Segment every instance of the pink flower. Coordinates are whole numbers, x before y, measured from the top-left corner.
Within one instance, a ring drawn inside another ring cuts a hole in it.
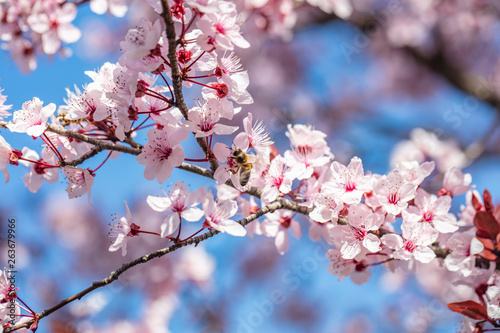
[[[11,53],[11,57],[17,64],[22,72],[29,73],[37,68],[37,62],[35,54],[35,48],[32,42],[28,40],[23,37],[19,37],[13,38],[8,42],[8,48]]]
[[[360,202],[362,197],[365,192],[369,192],[372,188],[371,184],[370,177],[364,175],[361,159],[353,157],[347,167],[335,161],[331,164],[332,180],[326,183],[322,186],[322,190],[329,192],[335,193],[340,197],[338,198],[346,204],[356,204]]]
[[[422,189],[418,189],[414,202],[415,206],[409,207],[407,211],[409,213],[418,215],[420,219],[420,223],[429,223],[437,230],[442,233],[449,233],[457,231],[458,227],[456,217],[452,214],[448,212],[451,207],[451,197],[445,196],[438,197],[430,194]]]
[[[5,178],[5,183],[9,182],[10,176],[6,166],[10,164],[14,165],[18,165],[18,160],[22,155],[22,151],[12,149],[12,148],[0,134],[0,170],[2,170]]]
[[[415,197],[417,186],[410,183],[406,183],[398,169],[392,171],[386,176],[381,178],[374,186],[373,192],[377,197],[388,214],[398,215],[408,206],[408,202]]]
[[[239,58],[237,58],[233,52],[229,53],[225,53],[222,58],[219,59],[219,64],[215,70],[215,74],[218,78],[218,82],[226,85],[228,90],[227,97],[228,98],[239,104],[253,104],[253,99],[246,89],[249,85],[249,77],[247,71],[243,71],[239,62]],[[203,88],[204,94],[210,94],[212,89],[207,88]]]
[[[238,17],[236,11],[228,13],[213,12],[205,14],[197,23],[198,27],[203,31],[203,35],[198,36],[197,42],[204,51],[211,51],[216,48],[226,50],[233,50],[234,48],[233,44],[241,48],[248,48],[250,45],[247,40],[241,36],[239,24],[237,23]]]
[[[241,216],[245,218],[254,213],[260,209],[258,205],[257,205],[253,196],[250,196],[250,200],[246,200],[241,197],[240,202]],[[254,234],[262,235],[262,231],[258,219],[256,219],[249,223],[245,228],[248,234],[252,239]]]
[[[20,163],[26,166],[30,167],[30,172],[24,175],[23,180],[25,185],[31,193],[36,193],[41,187],[44,180],[49,183],[55,183],[59,178],[58,168],[48,168],[44,167],[44,163],[55,164],[58,162],[54,153],[46,148],[42,152],[43,158],[39,158],[39,156],[34,150],[24,147],[22,151],[24,158],[34,161],[36,161],[36,163],[29,162],[24,160],[20,160]]]
[[[52,103],[42,108],[43,102],[34,96],[33,101],[28,101],[23,103],[22,110],[15,111],[13,117],[13,122],[6,126],[13,132],[26,133],[31,136],[37,137],[43,134],[47,126],[47,119],[55,112],[56,108],[55,104]]]
[[[7,96],[3,95],[2,96],[3,89],[0,89],[0,120],[12,114],[6,110],[8,110],[12,108],[12,105],[5,105],[5,101],[7,100]]]
[[[287,137],[289,137],[292,148],[292,150],[286,151],[284,155],[287,165],[291,166],[295,166],[299,164],[304,166],[305,170],[299,179],[309,178],[313,173],[315,168],[323,166],[332,160],[334,156],[330,151],[326,143],[326,134],[318,130],[314,130],[312,126],[296,124],[297,125],[288,125]]]
[[[470,186],[472,179],[471,175],[467,173],[468,174],[463,174],[461,170],[455,167],[451,167],[445,174],[443,182],[443,187],[438,193],[438,195],[448,195],[452,197],[456,195],[464,193],[473,188],[475,186]]]
[[[153,25],[147,18],[142,18],[138,26],[133,29],[130,29],[127,34],[124,41],[120,42],[120,47],[125,53],[122,57],[126,57],[126,59],[130,61],[139,59],[149,55],[156,47],[164,30],[160,19],[157,19]],[[120,59],[120,63],[122,63],[122,59]]]
[[[435,254],[429,246],[436,241],[439,235],[438,231],[424,224],[418,222],[419,217],[415,215],[406,213],[406,211],[403,211],[402,236],[395,234],[386,234],[381,239],[382,243],[394,250],[393,255],[395,259],[408,260],[414,258],[423,263],[428,263],[433,260],[436,256]]]
[[[279,210],[272,213],[266,215],[267,218],[261,224],[261,228],[264,235],[268,237],[275,237],[275,245],[279,253],[282,255],[288,250],[289,244],[289,238],[287,230],[290,230],[291,234],[298,239],[300,239],[302,233],[300,223],[292,218],[293,212],[283,210]]]
[[[166,217],[161,225],[161,237],[165,237],[174,233],[178,229],[181,222],[181,218],[191,222],[195,222],[201,219],[204,214],[202,210],[194,206],[200,204],[206,194],[206,188],[202,187],[193,192],[189,193],[186,185],[181,181],[177,181],[167,197],[148,196],[147,201],[148,204],[154,211],[163,212],[168,210],[172,212]]]
[[[341,212],[345,205],[340,200],[336,192],[332,192],[329,188],[324,189],[322,188],[320,193],[314,194],[312,200],[314,207],[312,211],[310,212],[309,217],[315,221],[322,223],[330,221],[336,223],[340,212]]]
[[[266,129],[262,122],[263,121],[257,122],[252,126],[253,118],[252,113],[248,113],[248,116],[243,119],[243,127],[245,132],[241,133],[236,136],[235,140],[240,136],[247,136],[249,144],[249,148],[253,148],[258,155],[263,158],[268,160],[270,152],[270,147],[274,142],[269,138],[269,133],[265,131]]]
[[[385,216],[373,213],[365,204],[357,204],[350,206],[347,218],[350,225],[338,225],[331,229],[330,230],[330,236],[336,241],[342,244],[341,251],[343,259],[355,259],[363,250],[373,253],[380,251],[380,240],[373,232],[379,229],[384,222],[384,217]]]
[[[20,289],[12,286],[10,281],[11,273],[5,269],[0,271],[0,326],[8,322],[12,323],[12,321],[16,322],[20,317],[20,308],[17,301],[16,289]]]
[[[475,266],[477,257],[483,251],[484,245],[475,237],[476,229],[470,229],[464,232],[452,234],[446,243],[451,252],[451,253],[447,255],[444,261],[446,268],[450,271],[454,272],[459,271],[465,277],[469,276],[477,269]]]
[[[372,264],[374,264],[377,260],[377,256],[368,256],[361,260],[349,259],[343,258],[340,249],[335,248],[333,249],[329,249],[326,254],[328,259],[331,261],[328,266],[328,270],[332,275],[339,276],[338,282],[339,281],[346,277],[350,275],[353,282],[358,285],[362,284],[368,281],[371,275],[370,270],[367,268]]]
[[[218,123],[221,117],[221,109],[220,102],[216,99],[209,99],[202,107],[193,107],[188,113],[189,120],[183,122],[187,129],[195,133],[196,138],[206,137],[213,134],[226,135],[234,133],[237,129],[237,127],[220,124]]]
[[[303,174],[304,170],[303,165],[296,165],[296,167],[289,168],[285,164],[284,158],[278,155],[272,161],[265,179],[265,185],[262,191],[261,200],[266,203],[269,203],[277,199],[280,195],[284,195],[290,192],[292,188],[292,182]]]
[[[166,179],[170,178],[173,168],[182,164],[184,160],[184,151],[179,143],[186,140],[189,134],[184,128],[178,128],[168,125],[162,130],[150,129],[147,134],[148,138],[148,142],[144,147],[142,153],[137,156],[138,163],[146,166],[144,173],[144,177],[148,180],[152,180],[156,178],[159,184],[163,183]]]
[[[113,16],[119,17],[123,17],[126,13],[128,9],[127,2],[124,0],[90,0],[90,7],[91,11],[99,15],[105,14],[108,10]]]
[[[127,253],[127,243],[130,237],[138,235],[138,230],[141,228],[132,222],[132,216],[127,203],[125,200],[126,212],[126,216],[120,218],[120,224],[109,224],[112,230],[108,233],[108,237],[116,237],[114,243],[109,247],[109,251],[112,252],[116,251],[121,248],[122,250],[122,256],[125,256]]]
[[[414,184],[415,185],[420,185],[426,177],[430,175],[434,169],[435,165],[434,161],[429,162],[425,162],[421,164],[415,161],[410,162],[400,162],[397,168],[401,173],[402,176],[405,180],[405,182]]]
[[[217,202],[214,200],[213,195],[209,191],[203,202],[202,206],[206,219],[204,223],[205,229],[210,227],[221,232],[224,232],[232,235],[241,237],[246,235],[246,231],[244,227],[235,221],[229,219],[237,213],[238,207],[236,201],[232,200],[219,201]]]
[[[60,114],[62,111],[66,112],[65,119],[71,120],[86,119],[90,121],[100,121],[108,117],[109,108],[102,102],[102,92],[97,90],[89,90],[87,86],[82,93],[76,86],[75,89],[75,93],[66,88],[68,98],[64,100],[67,106],[62,106],[58,109]]]
[[[46,54],[54,54],[61,48],[61,42],[70,43],[76,42],[80,38],[81,34],[80,30],[70,23],[75,19],[77,13],[77,9],[75,4],[68,2],[61,4],[55,1],[44,1],[42,2],[36,2],[34,10],[32,15],[28,17],[27,21],[32,30],[40,34],[42,42],[43,50]]]
[[[90,207],[90,203],[91,187],[94,182],[94,176],[89,169],[84,169],[73,167],[63,167],[62,171],[69,181],[66,191],[67,191],[70,199],[76,198],[81,196],[86,193],[88,193],[88,203]]]

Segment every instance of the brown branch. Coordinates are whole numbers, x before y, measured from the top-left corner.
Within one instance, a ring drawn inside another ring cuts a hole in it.
[[[40,319],[45,317],[74,301],[82,299],[84,296],[97,289],[105,286],[117,280],[121,274],[135,266],[145,263],[155,258],[159,258],[167,254],[175,251],[183,247],[194,244],[196,246],[201,242],[206,240],[221,232],[212,229],[201,235],[156,251],[138,258],[130,262],[124,264],[118,269],[114,271],[107,277],[102,280],[94,282],[91,286],[72,296],[61,301],[56,305],[37,314],[37,318]],[[283,207],[281,201],[275,201],[256,212],[236,222],[244,226],[257,219],[267,213],[272,212]],[[35,318],[25,323],[9,328],[5,328],[3,332],[8,333],[23,328],[28,328],[35,322]]]
[[[186,120],[188,120],[188,114],[189,110],[184,101],[182,90],[182,81],[178,65],[176,53],[177,42],[175,29],[168,3],[166,0],[162,0],[163,11],[162,16],[166,25],[166,32],[169,46],[168,49],[168,57],[171,69],[171,75],[176,105],[179,109]],[[204,138],[196,138],[199,145],[209,160],[212,171],[216,170],[218,166],[218,161],[210,156],[209,151]]]

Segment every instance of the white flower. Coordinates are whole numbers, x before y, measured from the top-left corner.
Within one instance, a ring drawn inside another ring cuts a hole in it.
[[[37,137],[43,134],[47,126],[47,120],[56,110],[56,104],[51,103],[43,108],[43,102],[34,96],[33,101],[28,101],[23,103],[22,110],[15,111],[13,117],[13,122],[6,126],[13,132],[27,133],[29,136]]]

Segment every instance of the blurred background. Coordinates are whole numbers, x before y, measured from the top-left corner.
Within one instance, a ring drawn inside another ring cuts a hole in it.
[[[448,142],[457,159],[441,156],[434,157],[471,173],[478,192],[489,189],[495,202],[500,198],[500,174],[498,118],[500,110],[500,75],[499,58],[500,6],[494,0],[416,0],[400,1],[352,0],[353,14],[342,20],[335,12],[328,14],[306,3],[279,0],[238,2],[248,19],[242,28],[253,47],[236,51],[250,76],[250,91],[255,101],[232,120],[238,126],[249,111],[264,122],[279,151],[288,149],[286,124],[307,123],[326,133],[336,160],[346,164],[354,155],[362,158],[365,170],[383,174],[391,170],[394,149],[404,140],[423,140],[411,130],[421,127],[440,141]],[[288,252],[280,257],[271,238],[257,236],[252,239],[219,235],[193,248],[186,248],[126,272],[118,281],[43,319],[38,332],[242,332],[456,332],[462,317],[448,310],[445,303],[454,300],[457,291],[440,285],[443,276],[430,271],[414,275],[394,274],[381,267],[373,267],[371,281],[358,287],[347,278],[339,282],[327,270],[326,243],[309,240],[309,222],[305,222],[301,241],[292,238]],[[24,187],[22,178],[27,168],[9,166],[11,180],[0,189],[1,268],[6,264],[7,219],[15,218],[19,296],[37,313],[88,287],[125,263],[167,245],[164,241],[144,234],[130,240],[127,256],[109,252],[108,224],[125,215],[124,199],[129,203],[134,220],[145,230],[157,230],[163,218],[145,205],[147,195],[163,195],[176,180],[183,180],[193,189],[203,186],[214,188],[208,180],[176,169],[171,180],[161,185],[143,180],[143,167],[137,164],[134,157],[121,154],[98,171],[88,207],[86,196],[69,201],[64,177],[33,195]],[[75,23],[84,33],[78,42],[69,46],[73,56],[38,57],[38,68],[30,74],[21,73],[6,50],[0,53],[0,86],[15,111],[35,96],[47,103],[63,104],[65,89],[91,82],[83,71],[95,70],[107,61],[116,62],[120,56],[119,43],[143,15],[153,15],[144,4],[133,2],[126,17],[97,16],[83,3]],[[39,151],[40,142],[0,129],[0,133],[16,150],[26,146]],[[187,89],[185,99],[190,108],[200,93],[196,89]],[[465,196],[456,197],[453,211],[458,213]],[[348,1],[332,0],[317,3],[334,6]],[[96,167],[104,157],[100,156],[85,165]],[[433,176],[439,188],[442,175],[438,169]],[[198,152],[197,147],[186,145],[184,150]]]

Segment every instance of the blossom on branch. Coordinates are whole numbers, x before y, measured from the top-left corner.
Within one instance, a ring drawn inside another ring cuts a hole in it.
[[[206,219],[204,223],[204,228],[210,228],[236,236],[240,236],[241,237],[246,235],[246,230],[242,225],[231,219],[238,211],[238,206],[235,200],[215,201],[211,192],[209,191],[205,197],[202,204],[202,208],[205,214]]]
[[[152,129],[147,132],[148,142],[144,147],[142,153],[137,156],[137,162],[145,166],[144,177],[148,180],[152,180],[156,178],[159,184],[163,183],[166,179],[170,178],[173,169],[181,164],[184,160],[184,151],[180,143],[188,138],[189,134],[184,128],[167,125],[163,130]]]
[[[13,121],[6,126],[13,132],[26,133],[31,136],[36,137],[41,135],[45,132],[47,125],[48,118],[56,111],[56,106],[53,102],[44,107],[43,106],[43,102],[36,97],[34,97],[32,101],[27,101],[23,103],[22,110],[15,111],[13,117]]]
[[[181,181],[177,181],[174,185],[170,193],[165,197],[148,196],[147,201],[148,205],[154,210],[160,212],[171,210],[171,213],[166,217],[161,225],[161,237],[165,237],[174,233],[179,227],[182,218],[190,222],[195,222],[200,220],[204,213],[200,208],[194,207],[202,202],[206,194],[206,188],[202,187],[193,192],[189,192],[187,186]]]

